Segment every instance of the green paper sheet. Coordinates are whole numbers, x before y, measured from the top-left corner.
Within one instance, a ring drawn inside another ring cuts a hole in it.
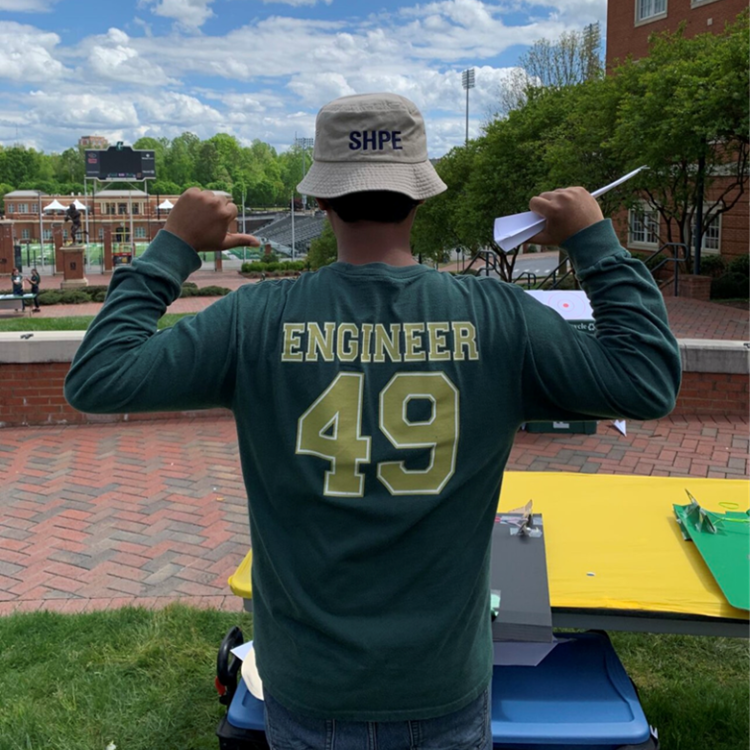
[[[729,604],[738,609],[750,610],[750,518],[747,513],[728,511],[722,514],[703,510],[688,492],[692,504],[683,506],[673,505],[674,511],[684,537],[693,541]]]

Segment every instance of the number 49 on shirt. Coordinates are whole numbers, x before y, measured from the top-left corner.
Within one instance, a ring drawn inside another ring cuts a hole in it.
[[[430,449],[430,460],[426,469],[408,470],[404,461],[384,461],[377,464],[377,476],[392,495],[439,494],[454,474],[459,434],[459,390],[443,372],[410,372],[396,374],[379,394],[379,428],[397,450]],[[360,467],[371,462],[371,437],[362,435],[362,418],[365,374],[361,373],[340,373],[297,421],[296,454],[315,456],[330,462],[330,468],[324,472],[323,495],[342,497],[362,497],[364,493],[364,477]],[[413,400],[430,402],[429,417],[422,421],[409,420],[408,405]]]

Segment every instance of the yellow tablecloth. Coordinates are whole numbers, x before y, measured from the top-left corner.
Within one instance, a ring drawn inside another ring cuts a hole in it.
[[[499,508],[506,512],[533,500],[534,511],[543,514],[551,607],[631,610],[699,615],[748,620],[748,612],[730,607],[694,544],[683,540],[673,512],[672,504],[688,505],[687,488],[703,508],[718,512],[727,510],[719,503],[736,504],[734,510],[747,511],[749,483],[745,480],[727,480],[522,472],[508,472],[505,476]]]
[[[745,511],[748,507],[750,484],[747,480],[728,480],[527,472],[506,472],[498,510],[507,511],[522,506],[532,499],[534,512],[543,514],[550,597],[552,608],[604,609],[670,613],[748,620],[748,612],[734,608],[728,604],[694,544],[683,540],[673,512],[672,504],[688,504],[685,488],[708,510],[724,513],[727,504],[736,504],[728,509]],[[232,592],[246,599],[253,597],[249,574],[253,555],[251,550],[229,580]]]

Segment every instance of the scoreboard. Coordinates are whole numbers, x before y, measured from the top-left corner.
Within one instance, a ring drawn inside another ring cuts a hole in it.
[[[112,146],[105,150],[89,150],[85,152],[87,178],[101,181],[130,180],[142,180],[155,179],[155,152],[151,150],[136,150],[131,147],[119,145]]]

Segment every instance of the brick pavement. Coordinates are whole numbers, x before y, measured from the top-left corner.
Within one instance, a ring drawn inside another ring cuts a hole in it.
[[[242,603],[229,592],[226,580],[240,562],[249,545],[245,490],[240,474],[234,421],[224,418],[59,427],[0,429],[0,582],[0,613],[46,609],[68,612],[113,608],[130,604],[157,607],[178,599],[194,605],[238,611]],[[512,470],[741,478],[748,476],[748,424],[744,418],[704,417],[671,417],[656,421],[628,423],[627,438],[602,421],[597,435],[518,434],[508,467]]]
[[[748,309],[683,298],[667,297],[666,302],[671,328],[678,338],[714,339],[750,341],[750,313]],[[219,272],[200,270],[189,278],[199,286],[219,285],[234,290],[247,283],[258,282],[241,276],[234,270]],[[95,315],[101,308],[101,303],[87,303],[78,305],[65,305],[43,306],[41,312],[34,317],[61,317],[85,315]],[[198,313],[216,301],[216,297],[179,298],[167,310],[171,313]],[[112,275],[98,276],[91,275],[87,277],[91,285],[107,285]],[[56,276],[54,280],[49,279],[43,288],[58,287],[59,283]],[[0,312],[0,317],[14,317],[18,313],[10,312]]]

